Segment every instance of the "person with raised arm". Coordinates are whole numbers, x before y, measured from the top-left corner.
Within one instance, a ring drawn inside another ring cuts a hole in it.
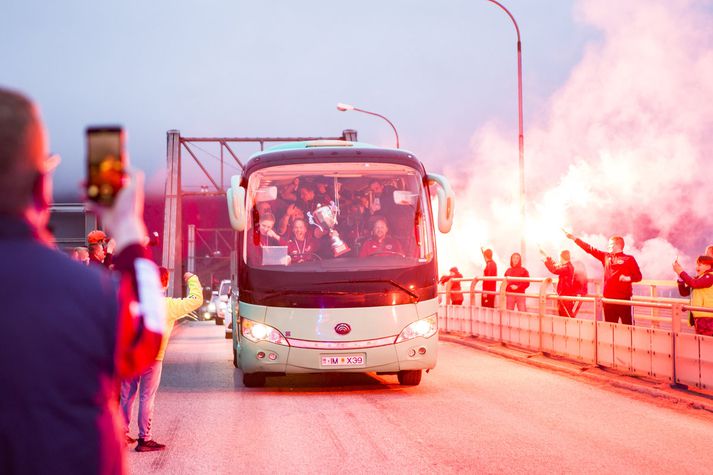
[[[126,472],[125,445],[117,402],[119,381],[137,374],[154,362],[165,328],[165,311],[157,269],[145,249],[146,229],[143,220],[143,176],[137,172],[128,176],[112,207],[96,207],[95,211],[116,241],[115,274],[80,263],[55,249],[47,227],[52,193],[52,172],[59,160],[49,156],[45,129],[35,104],[23,94],[0,88],[0,188],[4,191],[0,204],[0,293],[7,318],[0,318],[0,380],[3,394],[0,398],[0,474],[47,473],[86,474]],[[38,275],[41,280],[41,298],[38,298]]]
[[[603,297],[608,299],[631,300],[633,293],[632,283],[642,281],[642,275],[637,262],[634,257],[623,252],[625,244],[623,237],[615,235],[609,238],[607,252],[597,249],[573,235],[563,230],[567,238],[574,241],[578,246],[601,262],[604,269],[603,284]],[[603,309],[605,320],[612,323],[621,322],[626,325],[632,325],[632,308],[628,305],[609,303],[603,303]]]

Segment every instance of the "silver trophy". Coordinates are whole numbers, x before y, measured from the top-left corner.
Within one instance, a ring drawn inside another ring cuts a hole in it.
[[[335,258],[352,250],[341,239],[338,232],[333,228],[338,224],[337,219],[338,208],[333,201],[328,205],[318,206],[313,213],[309,212],[306,213],[309,223],[317,227],[323,232],[327,229],[330,238],[332,250]]]

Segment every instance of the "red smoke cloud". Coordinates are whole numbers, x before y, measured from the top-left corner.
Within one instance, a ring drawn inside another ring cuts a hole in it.
[[[527,265],[534,275],[547,275],[539,260],[538,245],[556,256],[561,248],[574,249],[574,257],[589,264],[592,276],[600,272],[599,265],[564,238],[560,226],[602,248],[610,234],[624,235],[627,243],[625,251],[636,255],[646,279],[672,279],[671,262],[679,254],[683,265],[692,270],[693,259],[713,240],[710,195],[713,143],[713,18],[709,3],[690,0],[583,0],[577,7],[577,19],[600,30],[601,37],[586,47],[581,60],[541,113],[531,115],[525,125],[525,153],[528,202],[527,241]],[[472,138],[473,159],[465,166],[470,172],[456,184],[458,195],[455,226],[450,235],[439,236],[439,251],[442,270],[458,264],[469,274],[481,272],[480,245],[494,248],[502,276],[511,252],[518,251],[520,238],[517,178],[517,139],[512,133],[487,123]],[[463,176],[462,163],[460,169],[445,170],[449,177]]]

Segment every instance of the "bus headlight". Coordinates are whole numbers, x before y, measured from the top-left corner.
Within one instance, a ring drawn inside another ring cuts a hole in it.
[[[410,324],[404,328],[397,338],[395,343],[410,340],[419,337],[427,338],[433,336],[437,331],[437,315],[433,315],[424,319],[418,320]]]
[[[241,331],[243,336],[249,340],[254,342],[267,341],[278,344],[287,346],[288,344],[284,336],[277,330],[271,326],[256,322],[243,318],[241,321]]]

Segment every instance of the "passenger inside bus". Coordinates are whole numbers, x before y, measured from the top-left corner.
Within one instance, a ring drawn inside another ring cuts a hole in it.
[[[266,212],[259,217],[259,222],[258,226],[253,228],[252,238],[248,243],[248,262],[252,265],[263,265],[263,248],[270,247],[279,246],[280,242],[280,238],[273,229],[275,222],[274,214]]]
[[[293,223],[290,238],[283,238],[282,242],[286,245],[291,264],[297,264],[322,259],[318,254],[320,245],[319,241],[308,233],[307,223],[301,218],[296,218]]]
[[[252,233],[254,244],[247,249],[250,264],[263,265],[260,250],[254,247],[278,245],[286,246],[292,264],[335,258],[336,253],[332,247],[335,235],[352,250],[338,257],[366,257],[374,255],[390,255],[419,258],[419,229],[418,182],[408,176],[372,177],[366,176],[336,178],[314,175],[300,175],[262,182],[260,186],[273,186],[276,190],[271,201],[262,201],[254,204],[253,226],[258,230]],[[331,229],[314,217],[316,209],[332,204],[336,212],[337,224]],[[312,220],[307,220],[308,213],[313,216]],[[402,196],[411,197],[404,202]],[[400,202],[394,202],[397,195]]]
[[[400,241],[390,235],[387,220],[381,216],[375,218],[371,237],[365,241],[360,250],[360,257],[366,257],[370,256],[394,254],[405,256]]]

